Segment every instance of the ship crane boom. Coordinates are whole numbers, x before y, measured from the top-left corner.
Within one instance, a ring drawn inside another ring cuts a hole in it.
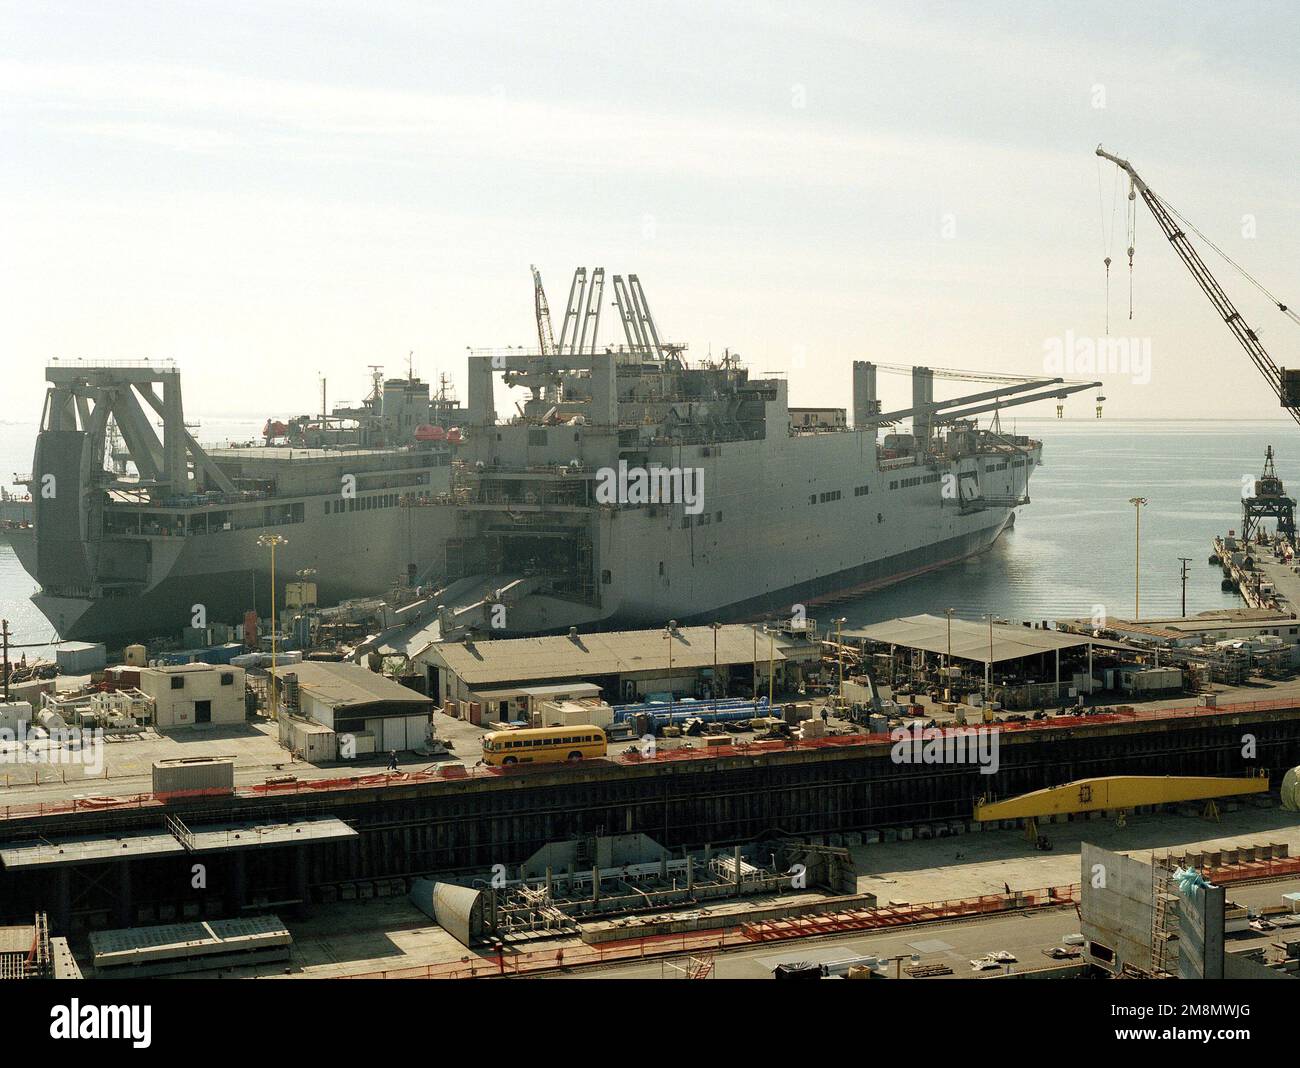
[[[1262,345],[1257,334],[1244,319],[1197,251],[1175,217],[1176,213],[1155,194],[1127,160],[1111,154],[1098,144],[1095,154],[1113,163],[1126,173],[1168,240],[1201,289],[1272,389],[1281,404],[1300,425],[1300,413],[1296,401],[1287,388],[1284,374]],[[1287,313],[1287,307],[1279,303],[1279,308]]]
[[[549,308],[539,269],[535,266],[530,266],[534,282],[535,313],[540,351],[543,355],[552,355],[557,352]]]

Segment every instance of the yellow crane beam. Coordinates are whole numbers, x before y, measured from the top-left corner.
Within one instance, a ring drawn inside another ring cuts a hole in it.
[[[981,822],[1008,819],[1034,819],[1047,816],[1113,810],[1130,810],[1139,806],[1219,798],[1239,795],[1268,793],[1270,783],[1266,774],[1245,777],[1116,776],[1089,778],[999,801],[978,800],[974,809],[974,819]]]

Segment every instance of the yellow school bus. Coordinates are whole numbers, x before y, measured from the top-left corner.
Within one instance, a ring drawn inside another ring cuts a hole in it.
[[[607,741],[603,729],[593,725],[579,725],[533,728],[488,732],[483,737],[483,762],[490,766],[504,766],[528,763],[543,763],[573,761],[607,755]]]

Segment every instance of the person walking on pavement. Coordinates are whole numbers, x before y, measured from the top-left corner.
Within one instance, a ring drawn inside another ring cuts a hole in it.
[[[398,770],[397,754],[395,750],[390,750],[387,768],[390,771],[394,771]]]

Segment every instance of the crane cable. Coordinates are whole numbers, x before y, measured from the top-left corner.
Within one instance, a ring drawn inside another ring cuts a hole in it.
[[[1129,282],[1129,320],[1133,319],[1133,260],[1135,249],[1136,223],[1137,218],[1136,207],[1136,191],[1135,184],[1130,180],[1130,188],[1128,196],[1127,223]]]
[[[1113,245],[1117,207],[1119,182],[1117,170],[1112,193],[1112,206],[1109,235],[1107,231],[1107,223],[1104,202],[1103,182],[1100,158],[1098,160],[1098,191],[1105,273],[1105,313],[1106,333],[1109,334],[1109,293],[1110,269],[1112,262],[1111,252]]]
[[[1284,314],[1295,323],[1300,324],[1300,315],[1277,297],[1210,239],[1166,200],[1151,192],[1148,186],[1148,192],[1159,201],[1161,205],[1187,229],[1194,233],[1206,245],[1215,252],[1245,279],[1267,298]]]

